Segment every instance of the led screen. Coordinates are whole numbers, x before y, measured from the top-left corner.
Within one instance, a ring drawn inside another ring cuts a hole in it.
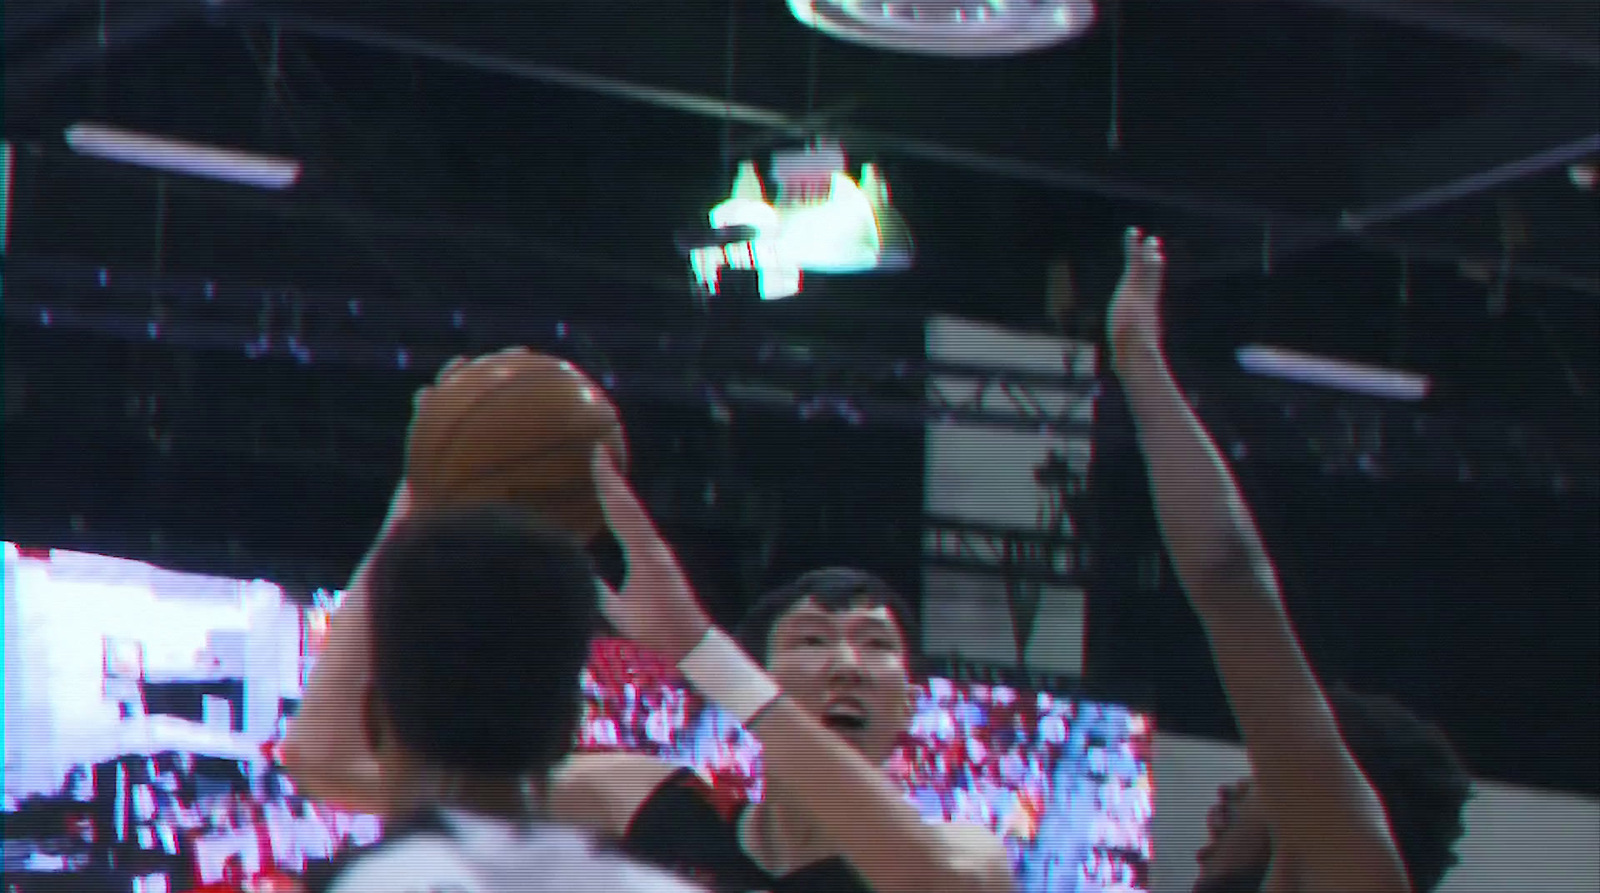
[[[889,772],[924,817],[982,823],[1003,836],[1024,893],[1120,893],[1149,889],[1150,837],[1153,795],[1149,759],[1150,728],[1146,717],[1120,706],[1056,697],[1049,693],[934,678],[924,682],[907,740],[890,761]],[[709,782],[754,798],[761,797],[759,744],[729,716],[703,702],[683,685],[675,671],[626,642],[600,642],[583,681],[587,702],[579,748],[586,751],[639,750],[697,769]]]
[[[331,596],[312,609],[290,604],[273,584],[172,573],[137,562],[61,551],[21,551],[6,545],[5,878],[10,891],[164,891],[264,889],[325,866],[341,849],[378,839],[379,822],[301,798],[276,764],[275,752],[323,639]],[[1147,890],[1151,793],[1146,720],[1124,708],[1021,690],[934,678],[924,684],[912,728],[888,769],[923,815],[984,823],[1003,835],[1024,890],[1034,893]],[[601,641],[582,681],[587,703],[579,750],[640,750],[694,768],[716,787],[760,798],[760,747],[723,713],[702,703],[671,669],[626,642]]]

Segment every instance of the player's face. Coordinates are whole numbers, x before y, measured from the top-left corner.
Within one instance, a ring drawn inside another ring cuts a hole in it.
[[[809,599],[789,611],[775,626],[769,641],[767,668],[787,695],[873,761],[887,760],[907,728],[914,704],[915,687],[910,682],[907,646],[890,610],[881,606],[862,605],[831,613]]]
[[[1211,838],[1197,854],[1199,873],[1193,893],[1221,893],[1238,889],[1255,889],[1271,861],[1271,845],[1269,827],[1263,806],[1251,780],[1247,778],[1219,790],[1219,796],[1206,817]]]

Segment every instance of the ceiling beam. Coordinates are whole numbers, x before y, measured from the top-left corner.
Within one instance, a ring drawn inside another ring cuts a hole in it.
[[[1600,153],[1600,133],[1593,133],[1584,137],[1547,148],[1526,157],[1458,178],[1367,209],[1345,213],[1342,223],[1350,229],[1363,230],[1411,217],[1545,173],[1564,168]]]
[[[1197,218],[1262,224],[1276,232],[1274,252],[1309,250],[1348,238],[1389,253],[1420,258],[1442,258],[1449,262],[1482,261],[1450,246],[1419,245],[1356,231],[1339,221],[1300,218],[1226,196],[1187,193],[1078,169],[1050,166],[840,123],[828,128],[832,135],[864,148],[1055,189],[1093,194],[1130,204],[1174,210]],[[744,124],[768,131],[809,138],[817,131],[816,122],[779,111],[678,90],[633,83],[624,80],[361,27],[255,11],[250,13],[302,34],[544,84],[677,111],[689,115]],[[1511,271],[1514,279],[1599,295],[1600,286],[1569,272],[1520,266]],[[1178,277],[1181,285],[1248,273],[1260,263],[1258,252],[1249,263],[1232,260],[1201,266]]]
[[[1454,203],[1569,165],[1600,152],[1600,132],[1533,153],[1528,156],[1427,187],[1393,200],[1342,214],[1340,228],[1301,229],[1278,233],[1268,246],[1245,255],[1181,272],[1177,279],[1182,285],[1223,278],[1292,259],[1349,239],[1394,251],[1417,260],[1448,263],[1489,262],[1491,258],[1474,258],[1448,247],[1410,242],[1403,244],[1374,237],[1371,230],[1433,211]],[[1517,281],[1600,297],[1600,277],[1537,265],[1523,265],[1507,271]]]
[[[20,3],[13,0],[5,9],[3,41],[9,46],[19,44],[41,32],[54,27],[63,20],[79,13],[90,4],[85,0],[41,0],[31,3]]]
[[[1302,5],[1322,7],[1393,24],[1412,27],[1479,44],[1502,47],[1528,57],[1600,70],[1600,31],[1592,24],[1600,20],[1600,5],[1591,0],[1556,0],[1542,4],[1531,0],[1484,0],[1468,3],[1457,0],[1291,0]],[[1529,7],[1539,7],[1536,16],[1543,20],[1560,19],[1553,26],[1529,23]],[[1572,35],[1575,25],[1590,33]],[[1461,11],[1468,5],[1475,11]]]
[[[17,103],[45,93],[59,80],[109,54],[139,46],[158,36],[198,11],[198,7],[187,3],[156,2],[138,4],[132,12],[104,19],[96,25],[38,54],[26,64],[14,67],[8,63],[5,79],[5,95],[8,103]]]
[[[449,65],[660,108],[707,119],[739,123],[760,130],[806,139],[823,131],[848,143],[874,148],[884,152],[1057,189],[1095,194],[1136,204],[1168,208],[1207,219],[1227,219],[1252,222],[1286,216],[1270,208],[1255,206],[1230,196],[1189,193],[1074,168],[1056,167],[876,130],[842,122],[824,124],[817,119],[687,91],[652,86],[611,77],[368,28],[289,16],[272,16],[254,12],[286,30],[326,40],[427,59]]]

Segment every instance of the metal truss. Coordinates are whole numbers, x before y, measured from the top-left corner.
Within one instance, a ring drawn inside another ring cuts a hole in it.
[[[951,517],[924,516],[924,562],[927,566],[977,573],[1002,575],[1008,580],[1065,587],[1083,587],[1087,585],[1088,550],[1083,543],[1045,530],[999,527]]]
[[[440,320],[364,321],[357,296],[297,292],[197,278],[125,273],[82,262],[8,257],[7,319],[18,323],[86,331],[130,341],[167,344],[176,349],[234,352],[256,360],[280,359],[303,365],[355,366],[404,373],[430,372],[455,356],[498,348],[509,342],[568,357],[620,396],[708,405],[717,414],[742,410],[787,414],[806,421],[832,421],[852,426],[893,425],[919,428],[935,423],[1090,436],[1090,408],[1099,390],[1094,380],[1055,375],[908,360],[746,331],[714,335],[702,329],[671,332],[615,324],[474,314],[469,326],[461,311]],[[470,330],[494,332],[494,341],[472,338]],[[343,328],[340,335],[316,335],[318,329]]]
[[[299,293],[192,278],[124,274],[85,264],[12,256],[6,258],[6,318],[9,323],[84,330],[133,342],[166,344],[178,350],[232,352],[307,365],[359,366],[402,373],[429,373],[455,356],[518,343],[575,360],[622,399],[644,399],[699,407],[724,421],[741,412],[855,426],[961,425],[1004,431],[1096,438],[1096,449],[1137,450],[1131,431],[1109,431],[1091,421],[1101,385],[1066,362],[1060,375],[901,359],[776,335],[739,332],[715,338],[703,330],[671,332],[620,325],[522,317],[450,316],[374,322],[351,310],[361,305],[355,296]],[[1593,440],[1560,440],[1506,423],[1471,424],[1441,418],[1413,407],[1285,387],[1262,390],[1263,400],[1232,393],[1207,401],[1206,414],[1221,430],[1244,413],[1266,411],[1283,437],[1236,436],[1235,461],[1318,468],[1323,475],[1544,491],[1557,495],[1600,495],[1600,465]],[[472,331],[493,332],[493,342],[471,336]]]

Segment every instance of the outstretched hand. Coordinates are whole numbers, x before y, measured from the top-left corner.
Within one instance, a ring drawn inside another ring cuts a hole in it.
[[[597,446],[592,460],[593,476],[606,521],[622,549],[627,578],[618,591],[603,585],[602,604],[603,611],[618,631],[640,645],[676,663],[698,644],[712,625],[669,545],[663,540],[654,523],[606,448]]]
[[[1160,302],[1165,280],[1166,260],[1160,239],[1146,234],[1137,228],[1129,228],[1125,240],[1126,265],[1123,277],[1113,297],[1107,317],[1107,337],[1113,355],[1122,354],[1139,345],[1159,346],[1161,338]]]

